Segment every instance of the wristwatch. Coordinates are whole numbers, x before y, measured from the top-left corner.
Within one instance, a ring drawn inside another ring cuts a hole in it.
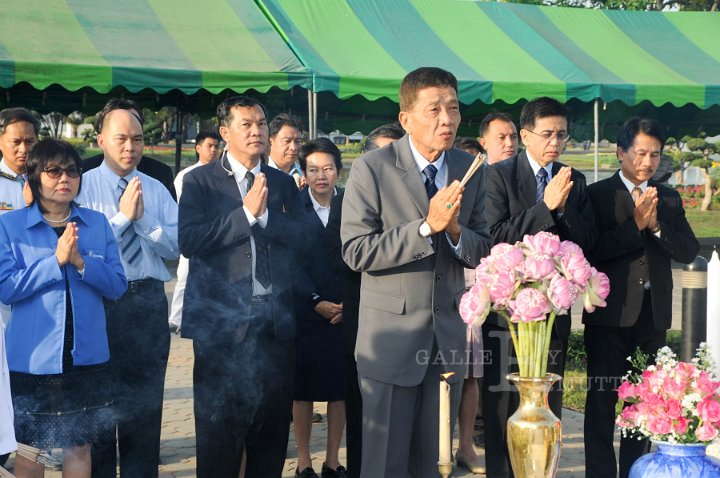
[[[419,229],[419,233],[422,237],[427,238],[431,236],[432,234],[432,230],[428,223],[424,222],[420,225]]]

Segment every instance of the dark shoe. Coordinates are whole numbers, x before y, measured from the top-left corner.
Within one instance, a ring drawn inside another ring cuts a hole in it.
[[[296,478],[320,478],[316,473],[312,467],[308,467],[301,471],[297,470],[295,474]]]
[[[312,423],[322,423],[323,421],[323,416],[319,413],[314,412],[313,415]]]
[[[327,464],[323,463],[321,474],[321,478],[347,478],[347,472],[346,468],[341,465],[336,469],[330,468]]]

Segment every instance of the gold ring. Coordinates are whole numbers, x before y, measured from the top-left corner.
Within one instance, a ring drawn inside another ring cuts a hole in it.
[[[453,203],[449,202],[446,205],[447,209],[451,209],[453,205]]]

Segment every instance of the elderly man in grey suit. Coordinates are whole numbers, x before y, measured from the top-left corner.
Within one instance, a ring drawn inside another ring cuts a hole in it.
[[[362,478],[436,477],[438,456],[438,410],[440,373],[456,372],[450,381],[453,422],[457,412],[466,362],[466,331],[458,312],[458,304],[465,289],[463,269],[475,267],[488,252],[492,241],[484,217],[484,171],[479,171],[463,189],[458,184],[473,161],[470,155],[452,147],[460,120],[456,78],[449,72],[436,68],[424,67],[409,73],[401,83],[399,121],[407,133],[402,139],[355,159],[346,189],[342,215],[343,258],[352,269],[362,272],[359,325],[356,349],[357,366],[363,403]]]

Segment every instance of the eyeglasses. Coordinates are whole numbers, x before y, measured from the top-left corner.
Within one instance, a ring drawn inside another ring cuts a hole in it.
[[[553,132],[549,131],[544,131],[540,133],[537,133],[531,130],[527,129],[525,130],[543,138],[544,140],[549,141],[555,138],[559,142],[565,142],[569,138],[569,134],[564,131]]]
[[[76,178],[80,177],[81,173],[76,167],[72,166],[68,168],[63,168],[56,166],[52,166],[43,168],[43,172],[47,174],[49,178],[54,179],[59,179],[64,172],[69,178]]]

